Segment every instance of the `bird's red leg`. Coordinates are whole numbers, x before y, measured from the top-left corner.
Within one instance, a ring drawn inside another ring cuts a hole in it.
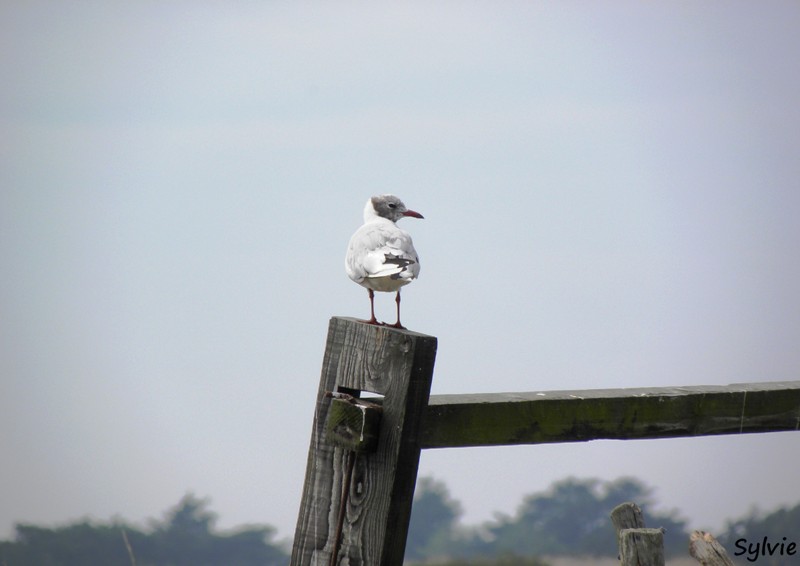
[[[375,324],[375,325],[379,324],[376,318],[374,311],[374,292],[372,289],[368,289],[368,293],[370,301],[371,316],[370,320],[366,321],[369,324]]]
[[[400,329],[406,329],[401,325],[400,318],[400,301],[401,303],[400,295],[400,291],[398,290],[395,298],[397,315],[397,320],[395,324],[390,326]]]

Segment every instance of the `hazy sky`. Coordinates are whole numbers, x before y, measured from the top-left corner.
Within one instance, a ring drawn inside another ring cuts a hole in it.
[[[343,274],[343,253],[369,195],[393,192],[426,218],[403,220],[421,256],[421,278],[404,291],[403,321],[409,328],[439,337],[434,393],[718,384],[800,379],[800,190],[800,4],[793,2],[441,2],[437,3],[107,2],[5,2],[0,5],[0,435],[0,538],[10,537],[14,522],[61,523],[81,517],[156,519],[188,491],[210,498],[223,528],[250,522],[277,525],[281,538],[293,535],[329,316],[368,316],[367,294]],[[800,434],[784,433],[736,437],[431,451],[423,453],[420,473],[441,478],[464,505],[467,524],[514,512],[522,497],[567,476],[610,478],[633,474],[654,487],[662,508],[677,508],[693,528],[720,528],[724,518],[799,501]],[[379,295],[379,318],[392,319],[393,301]]]

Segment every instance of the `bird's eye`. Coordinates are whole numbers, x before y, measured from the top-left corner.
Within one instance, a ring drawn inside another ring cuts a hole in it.
[[[396,208],[397,206],[397,204],[395,203],[390,202],[389,204],[388,202],[388,207],[392,209]]]

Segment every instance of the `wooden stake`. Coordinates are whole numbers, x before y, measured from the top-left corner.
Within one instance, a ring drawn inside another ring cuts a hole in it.
[[[302,500],[296,529],[291,562],[292,566],[328,565],[334,552],[339,511],[344,501],[345,511],[337,562],[356,566],[402,566],[420,451],[420,419],[429,399],[437,342],[435,337],[385,326],[376,326],[348,318],[333,317],[330,323],[318,394]],[[332,390],[357,396],[363,391],[382,395],[383,410],[376,452],[358,454],[349,493],[342,493],[349,451],[326,439],[325,424],[331,400],[326,394]]]
[[[691,555],[703,566],[734,566],[734,564],[728,556],[724,548],[711,534],[704,531],[695,530],[691,533],[689,550]]]

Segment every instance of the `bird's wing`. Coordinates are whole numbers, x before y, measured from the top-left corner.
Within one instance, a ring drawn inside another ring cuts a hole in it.
[[[366,278],[387,277],[403,279],[415,279],[419,272],[419,262],[418,257],[409,234],[394,225],[386,225],[382,223],[370,223],[361,227],[351,238],[345,264],[348,276],[355,281],[359,282]]]

